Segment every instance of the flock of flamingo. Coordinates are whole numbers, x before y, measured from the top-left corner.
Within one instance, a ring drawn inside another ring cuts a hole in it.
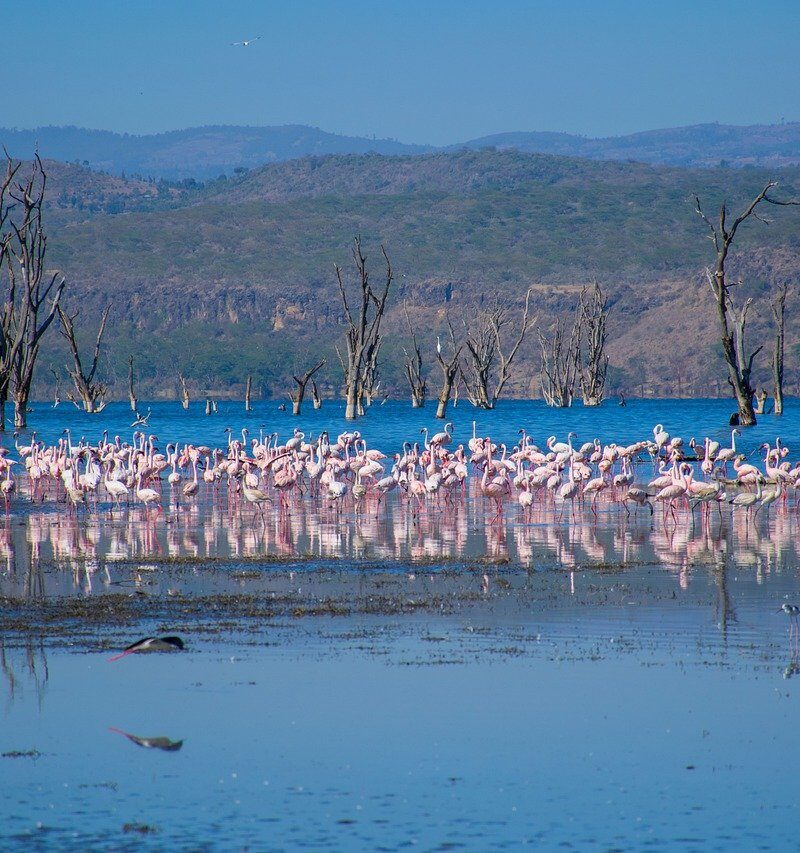
[[[253,506],[261,515],[272,502],[287,510],[293,500],[353,506],[356,512],[376,511],[393,492],[396,500],[406,501],[414,515],[439,511],[468,496],[486,499],[491,523],[499,523],[507,506],[516,502],[523,519],[530,519],[531,508],[550,508],[558,521],[587,507],[596,517],[598,510],[650,511],[661,505],[665,522],[680,509],[710,511],[728,505],[751,518],[780,500],[789,506],[789,496],[800,488],[800,463],[793,466],[781,441],[763,445],[763,465],[752,464],[736,447],[737,429],[733,429],[729,448],[707,438],[701,443],[670,436],[659,423],[653,430],[653,438],[626,445],[602,444],[599,439],[576,446],[572,432],[561,442],[551,435],[540,449],[523,429],[518,444],[511,448],[474,433],[466,445],[454,445],[452,423],[432,436],[423,428],[420,442],[404,442],[402,451],[391,457],[371,447],[358,431],[342,433],[333,441],[326,431],[311,440],[298,430],[282,444],[277,433],[251,438],[245,428],[239,441],[228,428],[227,447],[169,443],[159,452],[156,436],[137,431],[129,442],[104,434],[99,443],[73,442],[69,431],[50,446],[32,436],[29,444],[17,444],[18,460],[0,447],[0,486],[8,515],[14,500],[63,502],[71,509],[98,510],[103,503],[111,513],[125,506],[142,505],[147,519],[161,512],[166,500],[175,511],[205,495]]]

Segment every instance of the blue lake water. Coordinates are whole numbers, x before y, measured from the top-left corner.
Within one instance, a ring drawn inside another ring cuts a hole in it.
[[[700,442],[707,435],[726,444],[730,441],[729,415],[736,408],[728,399],[630,399],[623,408],[613,399],[594,409],[578,404],[569,409],[552,409],[540,401],[501,400],[494,411],[477,410],[464,400],[449,411],[448,419],[455,423],[454,441],[465,444],[472,434],[472,423],[476,420],[478,433],[512,445],[519,440],[518,430],[524,428],[542,446],[551,433],[564,440],[570,430],[578,434],[578,444],[598,437],[604,443],[628,444],[636,440],[652,438],[652,428],[659,422],[673,436],[682,436],[687,444],[692,435]],[[162,444],[178,440],[224,447],[227,443],[226,427],[230,427],[237,436],[244,427],[254,435],[276,431],[285,439],[295,427],[313,436],[326,429],[333,435],[358,429],[372,445],[388,451],[399,450],[404,440],[420,440],[420,429],[427,426],[432,433],[442,429],[442,422],[435,419],[435,404],[430,402],[424,410],[412,409],[408,403],[395,401],[373,405],[359,421],[345,421],[343,401],[326,401],[319,411],[305,404],[301,417],[278,411],[278,401],[256,401],[253,412],[245,414],[242,402],[219,401],[217,413],[206,416],[204,403],[196,400],[186,411],[176,402],[139,403],[139,413],[152,409],[146,432],[157,434]],[[44,402],[34,403],[28,426],[49,444],[62,437],[64,428],[71,429],[75,441],[82,436],[94,442],[106,431],[129,439],[133,417],[128,403],[111,403],[100,414],[88,415],[63,402],[56,410]],[[745,430],[738,443],[746,453],[779,434],[787,445],[800,446],[800,399],[788,398],[783,416],[763,415],[756,426]]]
[[[731,573],[727,581],[727,626],[720,622],[720,588],[709,573],[695,576],[676,602],[667,593],[674,586],[668,575],[640,569],[610,579],[578,573],[553,606],[502,591],[449,614],[275,620],[244,633],[227,629],[219,639],[188,635],[189,649],[182,653],[129,657],[111,664],[106,653],[6,642],[2,648],[5,676],[0,752],[36,750],[38,757],[0,757],[4,783],[0,828],[3,849],[124,849],[137,847],[211,849],[514,849],[526,845],[674,849],[794,849],[800,789],[788,764],[795,751],[799,680],[796,647],[787,640],[787,622],[770,605],[796,589],[796,572],[779,572],[760,585],[750,574]],[[138,746],[111,728],[145,737],[162,736],[183,744],[172,752]]]
[[[71,515],[53,501],[31,506],[20,493],[0,530],[0,769],[5,786],[0,806],[0,849],[491,850],[528,846],[618,849],[795,849],[800,788],[794,775],[800,651],[780,604],[800,600],[800,525],[795,498],[748,522],[742,515],[679,512],[677,522],[605,508],[556,522],[550,509],[525,521],[510,507],[501,523],[487,524],[484,505],[477,499],[416,517],[399,502],[375,513],[297,503],[260,520],[217,497],[149,517],[136,507],[109,516],[107,506]],[[510,401],[487,413],[462,403],[452,412],[456,442],[467,442],[476,419],[478,432],[512,444],[523,427],[542,445],[550,434],[624,443],[649,437],[658,422],[674,435],[730,441],[730,400],[630,400],[627,405],[552,411],[539,402]],[[266,401],[246,416],[241,403],[222,402],[216,415],[205,416],[203,404],[154,403],[148,429],[160,440],[225,445],[227,428],[281,433],[358,430],[387,453],[418,437],[420,428],[441,429],[432,412],[389,401],[353,425],[337,402],[295,418]],[[35,403],[30,425],[44,441],[56,441],[66,429],[95,441],[103,430],[130,439],[128,405],[112,404],[99,416]],[[800,406],[790,399],[783,419],[765,415],[738,443],[748,453],[779,435],[794,453],[800,444]],[[170,632],[186,639],[186,652],[107,658],[139,637]],[[120,733],[167,740],[140,744]]]

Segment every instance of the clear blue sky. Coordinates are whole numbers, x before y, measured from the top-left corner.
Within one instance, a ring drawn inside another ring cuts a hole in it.
[[[66,124],[133,132],[150,132],[207,124],[311,124],[334,132],[395,137],[404,141],[442,144],[506,130],[560,130],[588,135],[611,135],[647,129],[711,121],[741,124],[800,119],[800,0],[650,2],[646,0],[499,0],[484,2],[441,0],[295,0],[141,1],[42,0],[34,4],[2,3],[4,87],[0,126],[32,127],[47,124]],[[228,42],[259,35],[263,38],[250,48],[232,48]]]

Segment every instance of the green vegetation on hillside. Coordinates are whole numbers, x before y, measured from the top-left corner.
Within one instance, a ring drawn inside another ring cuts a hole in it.
[[[221,182],[163,187],[154,198],[149,186],[69,168],[54,174],[49,230],[51,258],[68,276],[67,305],[80,305],[89,322],[112,300],[107,368],[116,394],[123,395],[127,352],[136,353],[142,396],[172,392],[180,369],[202,390],[239,394],[248,373],[254,373],[264,392],[284,395],[290,370],[323,355],[329,356],[324,380],[332,391],[338,382],[334,345],[342,331],[332,263],[348,266],[351,238],[358,233],[375,256],[379,242],[386,246],[398,275],[387,325],[387,352],[400,352],[404,329],[400,304],[408,298],[430,353],[447,308],[457,321],[493,292],[517,305],[532,284],[541,328],[555,315],[571,309],[579,287],[596,277],[611,297],[611,357],[619,383],[635,393],[643,382],[663,391],[674,390],[678,376],[685,391],[708,389],[712,376],[708,352],[715,338],[701,274],[711,248],[690,202],[696,191],[711,210],[725,197],[733,210],[754,196],[774,174],[759,170],[685,170],[504,152],[484,151],[409,157],[352,156],[313,158],[276,164]],[[800,222],[797,215],[782,215],[769,226],[754,222],[741,232],[739,265],[747,293],[765,292],[778,279],[797,281],[800,270]],[[529,393],[536,389],[537,353],[532,340],[521,355],[514,392]],[[81,181],[107,201],[120,200],[124,213],[57,203],[62,194],[90,194]],[[387,383],[403,395],[402,364],[386,359],[382,370]],[[800,195],[800,168],[781,171],[781,195]],[[766,334],[767,318],[753,311],[753,334]],[[60,363],[51,341],[41,365]],[[786,363],[790,389],[796,360]],[[787,325],[789,351],[794,353],[792,331]],[[796,309],[797,287],[787,314]]]

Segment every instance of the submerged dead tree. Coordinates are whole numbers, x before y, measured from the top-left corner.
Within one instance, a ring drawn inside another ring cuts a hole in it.
[[[13,348],[19,345],[19,336],[13,326],[15,293],[12,287],[14,281],[9,278],[3,310],[0,332],[0,430],[5,429],[5,407],[8,397],[12,373],[13,357]],[[10,215],[9,194],[13,182],[20,167],[20,163],[14,164],[6,153],[6,170],[0,181],[0,275],[5,271],[12,233],[7,221]]]
[[[252,396],[252,374],[247,376],[245,391],[245,412],[249,414],[252,410],[251,398]]]
[[[421,348],[417,340],[415,332],[408,313],[407,304],[404,303],[404,310],[413,349],[413,356],[404,345],[405,363],[405,372],[410,386],[412,407],[417,408],[424,407],[427,394],[427,384],[423,372],[423,362]]]
[[[297,387],[296,391],[290,394],[290,398],[292,402],[292,411],[293,415],[300,415],[302,403],[305,395],[306,386],[313,375],[325,365],[327,359],[323,358],[315,365],[307,370],[301,375],[292,375]]]
[[[134,357],[131,353],[129,356],[128,383],[129,402],[132,412],[136,413],[138,401],[135,391],[134,378]]]
[[[587,406],[598,406],[602,402],[609,361],[609,357],[605,353],[605,346],[607,335],[606,324],[608,313],[608,299],[604,294],[596,281],[590,293],[586,288],[582,289],[580,297],[580,317],[581,335],[586,344],[582,349],[583,358],[580,380],[583,404]]]
[[[695,196],[695,210],[710,231],[709,238],[713,243],[716,255],[714,269],[706,269],[706,275],[714,297],[723,356],[728,369],[728,381],[732,388],[738,407],[738,417],[740,425],[748,426],[756,423],[753,401],[754,390],[751,384],[751,376],[754,359],[761,347],[748,355],[744,348],[744,329],[749,299],[738,313],[733,307],[731,289],[740,282],[731,282],[727,276],[726,263],[730,249],[741,224],[751,217],[765,223],[769,222],[759,212],[760,206],[766,203],[780,206],[799,205],[799,200],[777,200],[768,195],[777,184],[771,180],[742,213],[729,224],[726,203],[722,203],[715,225],[703,211],[699,197]]]
[[[774,415],[783,415],[783,409],[784,348],[785,338],[784,330],[785,324],[785,306],[789,285],[785,283],[778,287],[778,295],[770,302],[775,322],[775,338],[772,361],[774,404]]]
[[[84,368],[77,343],[74,323],[80,312],[70,315],[58,305],[58,312],[61,323],[61,333],[67,342],[73,361],[73,368],[65,367],[66,372],[72,380],[79,400],[71,393],[67,395],[74,404],[88,413],[97,413],[105,409],[107,388],[105,384],[95,380],[101,352],[102,341],[111,307],[109,304],[103,311],[97,336],[90,368],[87,372]]]
[[[346,357],[338,354],[343,367],[346,404],[345,417],[351,421],[363,413],[363,399],[366,391],[371,395],[375,392],[377,380],[377,360],[381,342],[380,327],[393,277],[392,267],[384,247],[380,247],[386,264],[385,283],[377,292],[372,287],[360,238],[356,236],[352,253],[358,277],[358,307],[355,312],[351,309],[341,267],[334,265],[347,328],[346,335]]]
[[[322,400],[319,394],[318,388],[315,380],[313,379],[311,380],[312,392],[312,400],[313,406],[315,410],[319,410],[322,405]]]
[[[186,379],[182,373],[179,373],[178,379],[179,379],[182,407],[186,410],[188,410],[190,405],[190,398],[186,381]]]
[[[527,333],[536,322],[536,318],[530,316],[531,287],[526,293],[523,313],[518,332],[510,342],[504,340],[506,330],[512,322],[509,308],[496,302],[493,308],[480,314],[467,334],[465,342],[469,358],[469,373],[461,372],[470,401],[479,408],[493,409],[510,378],[512,364]],[[470,328],[465,320],[465,328]]]
[[[564,408],[572,406],[577,379],[580,371],[579,367],[581,354],[579,317],[575,318],[570,335],[566,338],[566,321],[559,319],[552,325],[550,336],[546,338],[540,331],[539,338],[541,353],[540,379],[542,394],[548,406]]]
[[[48,270],[46,266],[47,239],[44,231],[42,214],[47,182],[47,177],[40,158],[36,155],[27,179],[15,182],[19,168],[6,153],[7,168],[0,198],[0,237],[1,255],[7,276],[2,325],[3,340],[0,355],[0,427],[4,427],[4,410],[12,380],[15,409],[14,423],[17,430],[26,428],[31,386],[42,339],[55,317],[66,281],[61,272]]]
[[[497,344],[487,313],[482,313],[475,321],[471,329],[464,320],[467,369],[462,364],[460,371],[467,395],[474,406],[484,409],[492,409],[492,403],[489,390],[490,376],[496,356]]]
[[[463,344],[457,344],[453,327],[448,314],[447,321],[450,342],[448,358],[444,356],[440,338],[437,336],[437,359],[442,371],[442,387],[438,399],[436,419],[445,419],[447,409],[454,383],[460,368],[460,358],[463,348]]]

